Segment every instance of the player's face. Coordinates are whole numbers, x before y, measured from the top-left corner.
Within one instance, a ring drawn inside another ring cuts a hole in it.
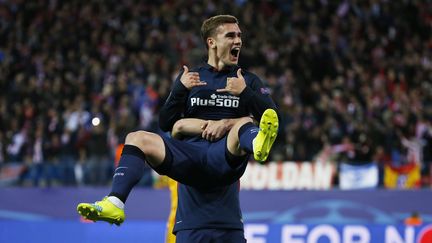
[[[242,44],[241,36],[241,32],[238,24],[231,23],[227,23],[222,25],[218,27],[216,38],[215,36],[216,53],[218,60],[225,66],[234,65],[238,64],[239,57],[240,51]]]

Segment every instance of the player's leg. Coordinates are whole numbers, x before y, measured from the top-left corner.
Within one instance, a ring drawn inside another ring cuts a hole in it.
[[[173,233],[173,228],[174,228],[177,209],[178,203],[178,190],[177,192],[178,183],[174,180],[168,177],[167,176],[169,190],[170,192],[170,200],[171,202],[170,211],[167,223],[167,227],[165,237],[165,243],[175,243],[176,241],[176,237]]]
[[[276,138],[278,130],[278,120],[277,113],[272,109],[267,109],[263,114],[260,121],[259,128],[254,124],[250,118],[245,118],[236,123],[230,131],[227,140],[227,146],[228,152],[234,156],[240,156],[248,153],[254,155],[254,159],[260,162],[264,162],[267,158],[271,148]]]
[[[80,203],[77,208],[78,212],[84,217],[91,220],[96,221],[100,220],[119,225],[124,221],[125,217],[123,208],[129,194],[133,187],[139,182],[143,175],[146,161],[153,169],[159,167],[164,161],[166,152],[164,143],[162,139],[159,135],[153,133],[142,131],[128,133],[119,163],[114,173],[111,191],[109,195],[102,200],[94,203]]]
[[[132,188],[139,182],[143,175],[146,161],[152,168],[156,168],[163,163],[165,156],[165,146],[161,137],[157,134],[144,131],[137,131],[128,134],[125,140],[125,144],[120,159],[119,164],[114,173],[111,192],[108,196],[114,196],[120,199],[123,203],[126,202],[128,196]]]

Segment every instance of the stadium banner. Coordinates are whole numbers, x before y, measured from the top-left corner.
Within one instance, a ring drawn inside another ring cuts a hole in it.
[[[320,163],[284,161],[286,162],[273,162],[262,165],[254,162],[250,162],[241,180],[241,189],[246,190],[261,190],[265,189],[274,190],[326,190],[332,188],[333,180],[336,169],[333,163]]]
[[[379,181],[379,173],[378,166],[374,163],[368,162],[370,163],[358,165],[354,165],[346,163],[341,163],[339,169],[339,188],[345,190],[358,189],[377,188]]]
[[[384,172],[384,187],[393,189],[396,188],[404,189],[415,188],[419,188],[421,183],[421,175],[420,166],[415,163],[409,163],[397,167],[389,165],[385,165]]]
[[[320,242],[360,243],[364,242],[391,243],[421,243],[430,242],[432,219],[432,190],[387,190],[377,189],[373,190],[319,190],[315,191],[305,190],[301,191],[295,190],[240,190],[240,200],[245,226],[245,235],[249,238],[248,242],[288,242],[307,243]],[[0,242],[43,242],[47,243],[90,242],[155,242],[163,242],[165,226],[170,207],[169,191],[165,189],[158,190],[146,188],[135,188],[130,195],[125,210],[127,219],[121,227],[112,226],[106,223],[92,223],[81,219],[76,211],[76,205],[80,202],[90,202],[97,198],[102,198],[110,189],[102,187],[100,188],[0,188]],[[405,227],[402,222],[414,211],[419,212],[424,224],[416,227]]]
[[[370,243],[432,243],[432,224],[427,224],[416,226],[373,224],[349,224],[345,225],[323,224],[245,224],[244,231],[248,243]],[[127,242],[141,242],[164,243],[165,227],[165,221],[133,221],[125,222],[120,228],[104,223],[84,223],[65,221],[32,222],[20,221],[6,221],[0,220],[0,242],[26,243],[31,242],[57,243],[98,242],[110,243]]]
[[[397,225],[354,224],[341,225],[323,224],[314,225],[310,224],[245,224],[245,235],[248,243],[271,243],[275,242],[286,243],[364,243],[428,243],[432,242],[432,225],[411,226]]]
[[[405,218],[415,211],[419,212],[425,223],[432,223],[432,193],[431,189],[405,190],[391,190],[377,189],[373,190],[318,190],[314,191],[306,190],[301,191],[297,190],[240,190],[240,202],[243,213],[244,223],[272,223],[295,224],[301,223],[314,224],[320,224],[324,222],[334,224],[356,224],[361,223],[394,225],[404,222]],[[40,221],[59,219],[66,220],[79,220],[80,218],[76,211],[77,204],[81,202],[90,202],[103,197],[109,192],[109,188],[104,187],[28,188],[0,188],[0,219]],[[167,219],[170,208],[170,195],[168,189],[139,188],[134,188],[128,199],[126,210],[127,220],[158,220],[163,221]]]

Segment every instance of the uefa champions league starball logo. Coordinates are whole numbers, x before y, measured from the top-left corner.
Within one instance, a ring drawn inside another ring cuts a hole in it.
[[[323,222],[335,224],[342,224],[365,223],[370,222],[382,224],[394,224],[401,221],[400,219],[381,210],[365,205],[347,200],[335,200],[322,200],[293,208],[286,211],[274,218],[273,222],[282,223],[321,223]]]

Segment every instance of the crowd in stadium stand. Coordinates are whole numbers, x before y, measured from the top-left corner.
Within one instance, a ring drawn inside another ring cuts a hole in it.
[[[173,81],[183,65],[194,66],[205,61],[205,47],[199,35],[200,25],[206,17],[223,13],[238,16],[243,33],[243,45],[240,61],[241,66],[258,74],[271,89],[273,97],[280,109],[281,129],[270,159],[274,161],[314,161],[319,157],[338,162],[364,163],[372,161],[392,164],[419,163],[424,174],[429,174],[432,157],[432,3],[426,0],[412,1],[330,1],[326,0],[288,1],[223,1],[205,0],[165,1],[161,0],[145,1],[132,0],[120,1],[47,1],[0,1],[0,167],[15,162],[26,165],[20,180],[36,184],[43,183],[106,185],[111,179],[116,149],[128,132],[140,129],[157,131],[158,110],[166,98]]]

